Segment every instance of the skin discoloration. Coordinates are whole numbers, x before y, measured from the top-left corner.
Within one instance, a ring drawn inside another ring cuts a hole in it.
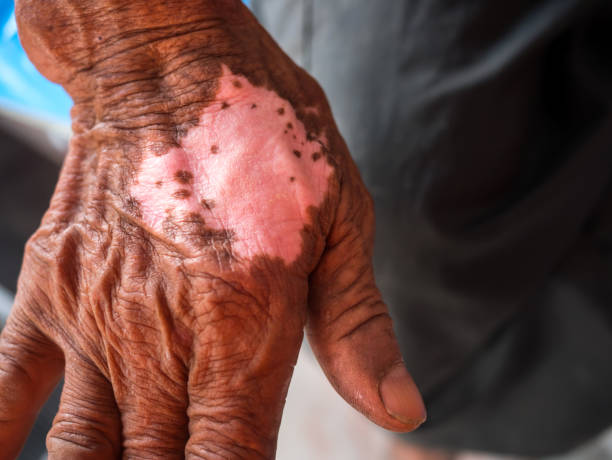
[[[283,115],[285,114],[285,110],[282,106],[281,108],[278,108],[277,111],[278,115],[282,116]]]
[[[140,202],[135,198],[131,196],[129,196],[126,201],[125,204],[126,209],[128,213],[136,217],[140,218],[141,216]]]
[[[225,101],[224,101],[221,106],[221,109],[225,110],[226,109],[230,107],[230,105]]]
[[[171,148],[165,156],[145,155],[138,173],[138,182],[132,186],[132,194],[142,202],[143,221],[154,231],[161,231],[165,217],[159,208],[166,198],[165,188],[159,189],[151,185],[160,180],[166,183],[168,171],[192,171],[191,188],[172,192],[173,197],[179,199],[173,212],[177,220],[193,220],[190,216],[196,213],[202,217],[206,230],[198,230],[202,234],[217,235],[232,232],[232,252],[235,258],[244,260],[259,255],[282,258],[288,264],[299,256],[302,245],[300,231],[309,223],[306,210],[312,206],[318,206],[323,201],[333,169],[328,162],[299,162],[302,155],[310,156],[320,151],[320,142],[327,143],[326,139],[321,137],[308,141],[305,127],[292,109],[275,93],[264,88],[255,87],[243,76],[233,74],[225,67],[216,99],[227,101],[229,107],[221,112],[211,107],[204,110],[197,125],[190,129],[181,140],[179,147]],[[291,122],[296,140],[288,140],[282,134],[282,129]],[[294,186],[288,187],[286,172],[293,178]],[[250,109],[256,103],[259,109],[256,113]],[[277,118],[281,108],[284,121]],[[215,202],[214,208],[203,203]],[[239,81],[242,85],[238,88],[233,81]],[[223,155],[213,154],[222,149]]]
[[[210,211],[215,207],[215,203],[213,200],[209,200],[203,199],[200,202],[201,206],[208,211]]]
[[[319,152],[314,152],[311,157],[313,162],[315,162],[321,158],[321,153]]]
[[[190,184],[193,178],[193,174],[191,172],[184,170],[180,170],[176,172],[175,176],[175,180],[180,183],[183,184]]]
[[[162,230],[163,234],[170,238],[174,239],[180,231],[180,228],[174,220],[173,220],[171,215],[169,215],[162,221]]]
[[[186,189],[181,189],[177,191],[171,195],[175,198],[184,200],[185,199],[189,198],[192,194],[190,190]]]

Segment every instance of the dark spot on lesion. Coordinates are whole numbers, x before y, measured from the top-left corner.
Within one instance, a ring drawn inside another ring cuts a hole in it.
[[[286,130],[284,130],[284,134],[288,134],[288,131]]]
[[[284,116],[285,111],[286,110],[282,107],[278,109],[277,108],[277,113],[282,116],[283,114]]]
[[[291,122],[288,122],[286,125],[287,129],[291,130],[292,128],[293,130],[293,126]]]
[[[191,195],[191,191],[187,189],[179,189],[179,190],[175,192],[172,196],[175,198],[180,199],[186,199],[190,197]]]
[[[131,196],[130,196],[126,199],[125,204],[125,208],[127,212],[131,215],[139,218],[142,217],[141,210],[140,205],[141,207],[141,203],[135,198]]]
[[[173,216],[168,212],[166,217],[162,224],[162,230],[165,235],[171,238],[175,238],[179,230],[179,227],[173,219]]]
[[[180,170],[176,172],[175,176],[175,180],[180,183],[185,184],[190,184],[193,179],[193,174],[190,172],[186,170]]]
[[[233,86],[237,88],[242,88],[242,83],[240,81],[236,80],[233,81]]]
[[[203,229],[199,236],[204,240],[213,244],[217,243],[226,244],[230,244],[234,241],[235,237],[235,233],[232,231],[224,229],[220,230],[208,229]]]
[[[231,255],[231,244],[235,237],[235,235],[233,231],[225,229],[218,230],[206,227],[204,218],[199,213],[193,212],[183,221],[184,230],[200,245],[205,247],[208,246],[212,247],[217,250],[221,250],[228,255]]]
[[[295,134],[291,137],[295,140],[297,139],[297,138]]]
[[[224,101],[221,106],[221,109],[226,109],[230,107],[230,105],[225,101]]]
[[[317,142],[320,146],[321,150],[321,154],[322,156],[326,156],[329,152],[329,150],[327,147],[321,140],[317,140]]]
[[[187,224],[192,223],[194,223],[203,225],[205,224],[205,220],[199,213],[195,212],[190,212],[186,221]]]
[[[301,158],[301,152],[298,150],[293,150],[293,154],[298,158]]]
[[[157,188],[161,188],[163,184],[164,183],[160,180],[156,182],[155,181],[155,185]]]
[[[175,127],[176,139],[179,139],[185,136],[189,130],[189,129],[195,125],[195,123],[190,121],[191,122],[186,122],[182,124]]]
[[[209,211],[211,211],[215,206],[216,205],[214,201],[212,200],[210,200],[202,199],[200,203],[201,206]]]
[[[311,132],[308,132],[306,138],[308,141],[312,141],[315,140],[316,136]]]
[[[292,176],[289,178],[290,182],[293,182],[297,179],[293,176]]]
[[[254,103],[251,105],[251,109],[253,109],[257,108],[257,104]]]
[[[312,154],[312,161],[315,162],[321,158],[321,154],[320,152],[316,152]]]
[[[212,145],[210,150],[212,154],[216,154],[219,152],[219,148],[218,145]]]
[[[174,209],[168,209],[164,220],[162,226],[163,233],[169,238],[175,240],[178,236],[189,241],[196,246],[204,250],[211,251],[210,254],[215,257],[221,265],[231,264],[236,259],[233,253],[232,244],[235,239],[235,234],[232,230],[226,229],[215,229],[208,227],[202,214],[194,211],[178,215],[173,215]]]

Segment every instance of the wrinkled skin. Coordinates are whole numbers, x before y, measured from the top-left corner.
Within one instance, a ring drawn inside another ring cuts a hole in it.
[[[379,425],[398,432],[414,429],[425,417],[421,398],[402,364],[389,316],[372,277],[371,257],[374,226],[372,204],[332,118],[325,96],[313,79],[290,61],[238,1],[21,0],[16,4],[20,36],[31,59],[47,77],[63,85],[76,102],[72,113],[74,136],[50,207],[28,244],[13,310],[0,341],[0,459],[15,458],[42,403],[63,374],[66,378],[60,408],[46,442],[52,459],[164,458],[272,459],[285,397],[305,326],[313,349],[331,383],[349,403]]]

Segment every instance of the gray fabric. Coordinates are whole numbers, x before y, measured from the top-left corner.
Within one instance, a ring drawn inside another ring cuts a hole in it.
[[[0,284],[0,330],[3,328],[9,315],[12,304],[12,296],[10,292],[2,286]]]
[[[571,447],[612,424],[611,394],[599,390],[612,387],[612,367],[604,363],[612,335],[609,297],[594,294],[607,285],[611,256],[606,249],[612,232],[599,218],[608,201],[605,192],[612,178],[612,122],[610,118],[612,58],[605,46],[612,31],[612,12],[607,1],[569,0],[494,2],[487,1],[409,0],[378,2],[364,0],[254,0],[254,11],[273,36],[319,80],[329,97],[337,122],[375,200],[378,225],[375,256],[376,277],[394,316],[403,354],[427,400],[431,420],[410,439],[435,445],[540,455]],[[580,247],[591,257],[577,256]]]
[[[574,262],[602,269],[586,283],[583,275],[564,271],[557,274],[537,296],[533,296],[523,310],[485,344],[486,350],[481,352],[442,388],[428,397],[429,427],[405,438],[427,445],[457,449],[476,449],[504,453],[517,453],[537,457],[565,452],[588,440],[610,424],[612,411],[610,360],[612,345],[609,279],[612,275],[610,262],[599,256],[593,247],[585,247]],[[597,292],[591,284],[594,277],[604,289]]]

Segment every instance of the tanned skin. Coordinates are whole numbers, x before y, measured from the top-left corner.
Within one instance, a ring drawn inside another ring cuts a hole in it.
[[[31,59],[46,77],[63,85],[75,102],[72,114],[74,135],[49,209],[27,246],[14,307],[0,339],[0,459],[15,459],[40,408],[63,374],[65,381],[60,407],[46,442],[51,459],[273,459],[284,400],[305,329],[321,366],[340,395],[375,423],[395,431],[411,431],[425,419],[421,397],[403,365],[388,312],[375,285],[371,263],[374,226],[373,205],[334,122],[326,98],[316,82],[284,54],[239,0],[18,0],[16,9],[21,40]]]

